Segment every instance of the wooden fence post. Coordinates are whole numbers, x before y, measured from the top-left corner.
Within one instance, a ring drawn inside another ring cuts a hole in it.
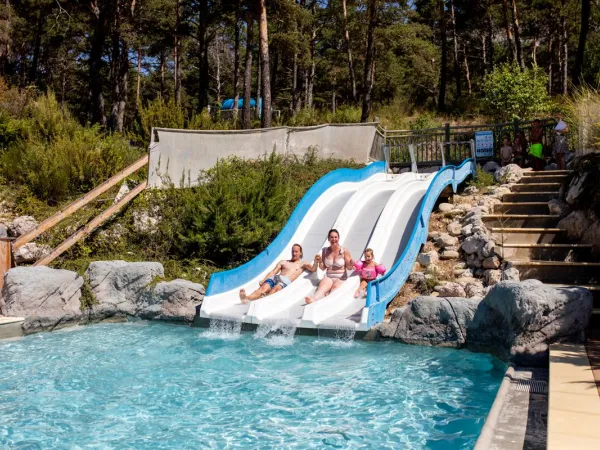
[[[446,154],[444,159],[443,157],[443,161],[451,159],[450,158],[450,150],[451,146],[450,141],[450,123],[446,122],[445,125],[445,143],[446,141],[445,150]]]
[[[4,276],[7,271],[12,267],[12,259],[11,244],[12,238],[0,238],[0,291],[2,290],[4,282]]]

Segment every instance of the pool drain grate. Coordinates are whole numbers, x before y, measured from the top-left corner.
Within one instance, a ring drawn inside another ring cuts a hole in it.
[[[516,384],[516,390],[520,391],[537,394],[548,394],[548,383],[545,381],[534,380],[524,379],[518,379],[513,381],[513,384]]]

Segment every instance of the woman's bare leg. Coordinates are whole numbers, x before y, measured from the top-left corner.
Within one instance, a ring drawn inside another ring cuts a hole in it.
[[[324,297],[330,290],[333,284],[334,283],[332,279],[326,276],[326,277],[322,279],[319,285],[317,290],[313,296],[309,296],[305,297],[306,303],[310,304]]]
[[[358,298],[362,290],[363,291],[365,289],[368,283],[366,280],[361,280],[360,284],[358,288],[355,293],[354,297],[357,298]]]
[[[271,289],[269,283],[263,283],[259,288],[250,295],[246,295],[245,289],[241,289],[239,294],[240,296],[240,300],[245,304],[250,301],[255,300],[263,296],[268,294]]]
[[[343,284],[345,280],[337,279],[333,282],[333,284],[329,293],[330,294],[334,291],[338,289]]]

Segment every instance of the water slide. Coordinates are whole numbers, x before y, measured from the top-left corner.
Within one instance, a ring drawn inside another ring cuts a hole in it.
[[[473,171],[473,160],[467,160],[460,167],[448,166],[433,174],[406,173],[399,175],[387,175],[381,162],[374,163],[361,170],[340,169],[325,176],[310,189],[296,208],[282,231],[266,250],[249,262],[233,270],[217,273],[212,276],[200,312],[200,318],[235,320],[257,325],[274,322],[285,322],[303,328],[349,328],[364,332],[384,318],[385,308],[403,284],[409,272],[406,268],[413,265],[420,246],[426,241],[429,215],[442,189],[451,183],[454,189]],[[348,272],[349,277],[341,288],[313,304],[306,305],[303,297],[313,294],[323,273],[305,273],[282,291],[245,305],[239,301],[239,291],[242,287],[249,293],[258,288],[258,284],[278,261],[289,259],[292,245],[299,242],[304,248],[304,259],[310,260],[327,245],[326,234],[330,228],[339,229],[341,244],[349,250],[354,259],[358,259],[368,246],[374,250],[375,260],[389,268],[386,275],[369,284],[366,297],[355,298],[354,294],[359,284],[359,277],[353,272]]]

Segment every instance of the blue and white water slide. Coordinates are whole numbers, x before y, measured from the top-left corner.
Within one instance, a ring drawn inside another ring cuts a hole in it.
[[[432,174],[405,173],[398,175],[385,174],[385,162],[376,162],[358,170],[338,169],[321,178],[312,186],[299,203],[281,232],[263,252],[250,261],[234,269],[212,274],[200,312],[201,318],[234,320],[256,325],[278,322],[290,323],[301,328],[348,328],[364,332],[384,319],[386,308],[400,289],[411,271],[422,244],[427,240],[429,216],[442,190],[450,184],[455,192],[458,185],[474,172],[475,162],[468,158],[459,166],[446,166]],[[354,294],[360,282],[356,272],[348,272],[348,278],[339,289],[322,299],[309,305],[305,304],[305,296],[313,294],[323,273],[305,273],[289,286],[277,293],[252,302],[246,305],[240,301],[239,292],[243,287],[249,294],[259,287],[259,283],[278,261],[290,259],[292,245],[299,242],[303,247],[305,260],[311,261],[327,244],[327,231],[335,227],[340,233],[340,243],[348,249],[356,261],[366,248],[373,248],[376,262],[386,265],[388,271],[385,275],[369,283],[366,297],[355,299]]]

